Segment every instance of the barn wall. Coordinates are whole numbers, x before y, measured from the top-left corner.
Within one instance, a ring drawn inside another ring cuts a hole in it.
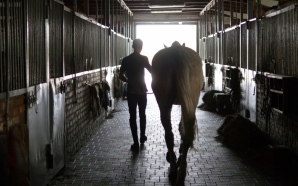
[[[298,83],[297,84],[298,72],[298,45],[297,47],[298,39],[297,35],[298,33],[298,21],[297,23],[298,11],[297,6],[291,5],[282,11],[268,15],[265,19],[260,22],[259,39],[260,47],[258,51],[259,54],[257,63],[260,75],[257,79],[257,125],[264,131],[270,135],[270,137],[279,143],[285,145],[294,149],[297,154],[298,152],[298,120],[297,116],[298,110],[296,106],[295,106],[297,102],[296,95]],[[288,107],[291,113],[285,112],[281,113],[276,111],[275,109],[270,109],[270,107],[276,98],[273,98],[268,91],[268,87],[272,87],[264,75],[266,73],[289,76],[289,80],[287,80],[283,83],[284,99],[288,99],[289,102],[283,101],[283,105],[286,111]],[[295,103],[293,107],[292,107],[291,103]],[[291,90],[288,92],[285,90]],[[286,83],[288,81],[291,83]]]
[[[92,117],[91,104],[91,94],[89,85],[100,82],[100,72],[94,73],[80,76],[75,79],[73,78],[65,81],[66,86],[65,99],[65,117],[66,137],[65,141],[66,147],[66,155],[68,159],[72,157],[77,150],[90,138],[91,134],[94,130],[105,118],[104,108],[101,108],[101,115],[97,118]]]
[[[214,81],[211,86],[207,86],[208,80],[208,73],[205,71],[206,80],[205,85],[205,91],[212,89],[221,90],[225,80],[225,75],[221,69],[230,68],[238,68],[241,72],[243,79],[240,84],[241,90],[241,99],[238,112],[245,116],[258,125],[262,130],[270,135],[275,142],[291,147],[298,154],[298,140],[297,119],[298,108],[289,102],[297,102],[297,93],[298,64],[298,21],[297,23],[298,11],[297,5],[293,4],[280,10],[268,12],[266,16],[259,20],[253,19],[234,26],[223,31],[220,30],[213,34],[206,36],[206,32],[204,24],[208,24],[204,18],[200,25],[201,30],[199,42],[199,51],[205,66],[211,66],[213,70],[213,77]],[[281,90],[284,96],[279,96],[272,94],[270,99],[270,84],[263,83],[262,79],[268,79],[263,82],[269,82],[268,74],[282,79],[283,84]],[[275,111],[276,104],[282,105],[286,111]],[[220,38],[218,44],[219,48],[216,53],[217,45],[213,42],[216,37]],[[283,97],[290,97],[290,100],[286,99],[282,101]],[[276,102],[276,96],[281,98]],[[284,102],[283,104],[278,102]]]
[[[274,140],[278,143],[292,148],[296,152],[298,152],[298,123],[297,110],[290,114],[282,114],[270,108],[270,94],[267,90],[268,83],[263,75],[258,78],[257,89],[257,124],[261,130],[267,133]],[[290,85],[296,87],[298,86],[297,81],[295,85]],[[296,104],[298,100],[291,100]]]
[[[38,130],[42,130],[39,134],[45,134],[39,144],[38,149],[29,149],[35,156],[29,157],[29,172],[31,185],[39,185],[46,182],[56,174],[44,160],[48,160],[50,154],[44,155],[44,149],[58,144],[65,151],[60,153],[66,157],[64,161],[69,161],[74,153],[78,150],[91,135],[94,130],[116,106],[118,101],[121,97],[122,83],[118,80],[117,71],[121,63],[121,59],[131,52],[131,33],[127,30],[133,24],[119,20],[117,30],[122,32],[126,30],[125,35],[110,29],[105,25],[98,23],[95,19],[73,11],[68,8],[60,1],[51,1],[49,5],[45,1],[33,0],[31,1],[17,1],[13,4],[9,1],[3,2],[0,9],[9,15],[9,20],[2,16],[2,23],[0,31],[0,138],[5,142],[7,134],[16,126],[29,125],[33,129],[25,134],[30,134],[30,139],[38,139]],[[101,112],[95,117],[91,112],[90,85],[106,81],[110,87],[110,98],[112,102],[105,111],[101,107]],[[60,125],[64,131],[56,131],[54,122],[61,120],[55,118],[53,108],[58,110],[65,111],[65,119],[63,113]],[[0,181],[0,185],[8,185],[8,178],[4,183]],[[0,159],[1,165],[5,164],[6,159]],[[38,93],[42,95],[41,99],[36,99]],[[26,148],[34,146],[34,140]],[[31,121],[41,121],[32,125]],[[36,166],[33,172],[30,168]],[[12,8],[5,8],[6,4]],[[41,128],[35,130],[36,125]],[[53,135],[53,131],[58,133]],[[56,160],[54,156],[54,164]],[[31,165],[34,160],[34,165]]]

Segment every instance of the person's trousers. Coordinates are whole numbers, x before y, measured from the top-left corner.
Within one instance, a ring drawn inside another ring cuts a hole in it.
[[[146,127],[146,114],[145,112],[147,104],[147,94],[139,95],[128,93],[127,94],[127,98],[130,116],[129,123],[130,121],[130,126],[134,143],[138,143],[138,139],[137,120],[136,116],[137,114],[137,105],[139,110],[140,124],[140,136],[142,139],[145,135]]]

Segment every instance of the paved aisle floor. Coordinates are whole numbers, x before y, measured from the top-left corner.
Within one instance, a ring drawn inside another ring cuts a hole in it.
[[[121,185],[132,185],[137,186],[142,185],[151,186],[156,185],[160,186],[165,185],[171,185],[168,178],[169,164],[166,162],[165,155],[167,151],[164,136],[164,132],[159,119],[159,110],[153,94],[148,94],[147,121],[147,133],[148,139],[138,154],[131,152],[129,147],[132,143],[132,139],[128,121],[129,115],[126,100],[120,102],[117,107],[113,118],[104,121],[93,134],[91,138],[76,154],[63,171],[51,180],[51,185],[55,185],[59,186],[64,185],[92,186]],[[221,125],[224,118],[219,115],[197,109],[196,113],[199,129],[199,137],[196,145],[197,151],[191,150],[188,155],[188,171],[185,185],[261,185],[290,185],[293,183],[287,178],[271,173],[267,173],[261,171],[245,161],[233,151],[214,139],[217,135],[216,129]],[[179,106],[174,106],[172,115],[173,131],[175,135],[175,150],[177,155],[180,140],[178,130],[178,126],[180,115]]]

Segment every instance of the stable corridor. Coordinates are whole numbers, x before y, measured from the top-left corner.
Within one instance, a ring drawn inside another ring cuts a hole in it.
[[[127,100],[119,101],[112,118],[105,120],[96,130],[90,139],[76,154],[62,171],[55,177],[51,181],[50,185],[55,186],[69,185],[88,186],[125,185],[132,185],[137,186],[142,185],[151,186],[156,185],[160,186],[165,185],[171,185],[168,178],[169,167],[165,155],[167,151],[164,136],[164,131],[160,122],[158,107],[153,94],[148,94],[147,119],[147,134],[148,140],[141,148],[138,154],[129,150],[132,143],[132,139],[128,122],[129,116],[127,104]],[[265,166],[261,169],[245,160],[232,150],[224,146],[214,138],[217,136],[216,130],[222,123],[224,117],[217,114],[197,109],[196,113],[199,130],[199,137],[196,145],[197,151],[191,150],[188,155],[188,165],[186,181],[185,185],[249,185],[258,185],[262,186],[267,185],[295,185],[298,181],[289,176],[281,174],[273,170],[267,170]],[[180,117],[180,111],[179,106],[174,106],[172,114],[173,131],[175,135],[175,151],[177,156],[180,140],[178,130],[178,125]]]

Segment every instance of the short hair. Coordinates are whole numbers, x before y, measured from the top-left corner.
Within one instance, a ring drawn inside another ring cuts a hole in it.
[[[132,48],[135,48],[133,49],[137,48],[141,48],[143,45],[143,43],[141,39],[134,39],[133,41]]]

